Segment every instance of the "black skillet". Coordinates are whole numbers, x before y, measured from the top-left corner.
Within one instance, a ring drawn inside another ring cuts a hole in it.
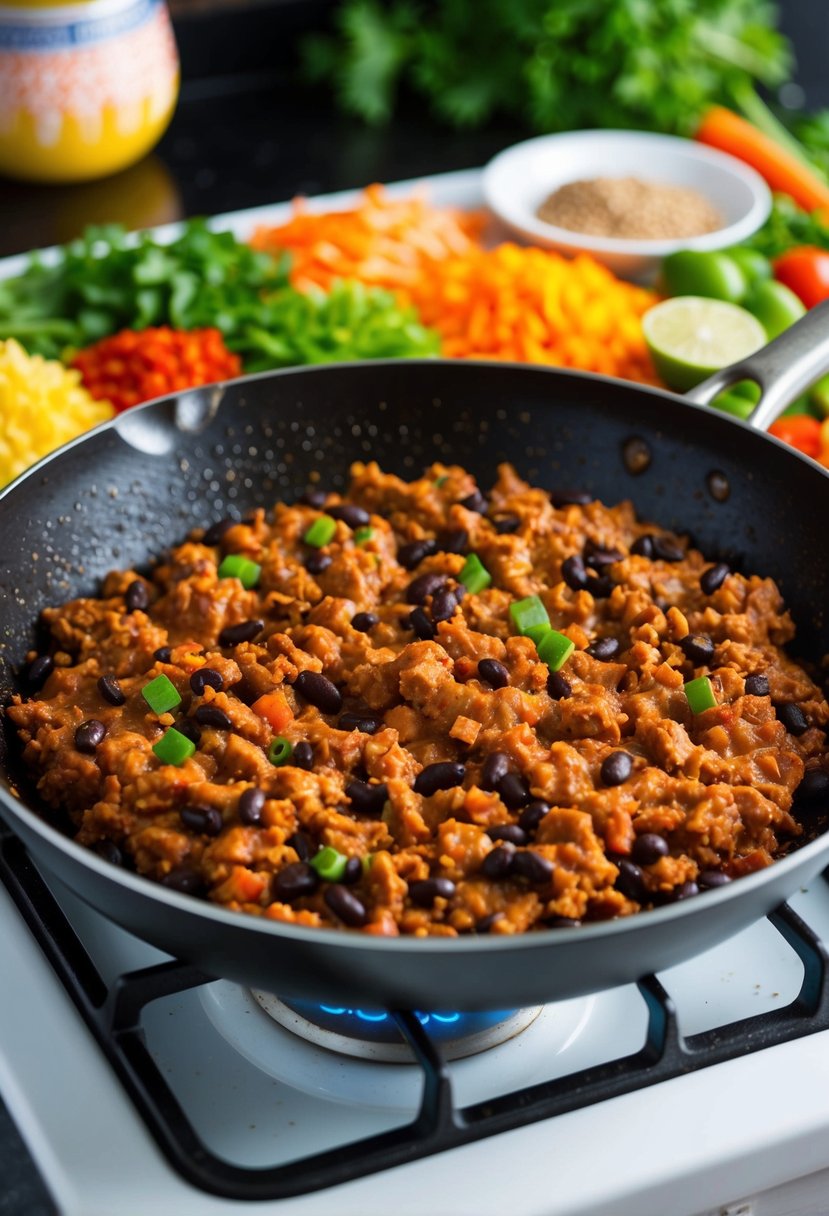
[[[300,494],[312,480],[341,491],[352,461],[376,459],[385,470],[412,477],[435,458],[464,464],[487,486],[501,460],[510,460],[529,481],[552,488],[577,486],[610,503],[630,497],[641,516],[690,535],[707,556],[776,578],[799,627],[797,653],[816,658],[829,651],[829,545],[829,477],[817,465],[746,424],[668,393],[594,376],[522,366],[427,361],[356,364],[279,372],[160,400],[127,413],[42,462],[0,495],[0,674],[6,699],[29,647],[40,609],[95,590],[108,569],[142,566],[197,525]],[[413,940],[292,927],[226,911],[117,868],[64,836],[15,794],[15,745],[9,736],[0,789],[0,812],[46,872],[52,872],[83,899],[140,937],[208,972],[289,996],[406,1009],[480,1009],[528,1006],[620,984],[673,965],[717,943],[767,913],[829,863],[829,832],[764,871],[691,899],[621,920],[517,936]],[[826,304],[758,354],[693,392],[698,402],[745,375],[759,381],[766,392],[755,425],[766,422],[829,366],[829,309]]]

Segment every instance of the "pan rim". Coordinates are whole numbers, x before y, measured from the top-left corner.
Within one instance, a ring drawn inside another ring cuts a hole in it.
[[[27,829],[83,867],[88,867],[102,879],[126,887],[137,896],[166,904],[171,910],[189,913],[226,928],[245,928],[262,935],[362,950],[440,955],[470,951],[480,953],[549,948],[552,941],[568,942],[612,938],[643,925],[642,917],[654,927],[680,920],[699,906],[695,898],[614,920],[590,922],[568,931],[559,928],[512,935],[450,938],[381,937],[344,930],[299,926],[226,910],[214,904],[164,888],[145,877],[120,870],[61,833],[13,793],[4,783],[0,787],[0,801],[11,814],[10,829],[14,832],[14,818],[21,818]],[[597,373],[512,362],[418,358],[350,361],[268,370],[153,399],[128,411],[127,416],[161,407],[194,392],[224,390],[268,380],[373,370],[396,369],[401,365],[445,369],[469,369],[469,374],[492,368],[519,371],[528,378],[541,373],[563,382],[579,381],[628,390],[699,411],[773,445],[825,478],[829,472],[810,458],[741,419],[654,386],[625,381]],[[761,887],[829,850],[829,829],[814,840],[763,869],[722,888],[703,892],[706,908],[729,902],[737,892]],[[120,414],[58,448],[25,471],[0,492],[0,511],[18,488],[74,448],[101,434],[119,430]]]
[[[102,434],[113,431],[120,437],[121,420],[155,409],[191,394],[236,388],[270,379],[305,377],[333,372],[346,372],[373,369],[392,369],[400,366],[451,369],[469,368],[470,372],[493,368],[517,371],[527,376],[541,375],[560,380],[584,382],[640,393],[690,409],[770,444],[819,475],[829,478],[829,470],[780,439],[731,414],[690,400],[683,395],[667,389],[593,372],[510,361],[419,357],[345,361],[271,369],[153,398],[118,414],[67,442],[37,461],[0,490],[0,506],[21,485],[74,448]]]
[[[174,911],[193,914],[206,921],[231,929],[248,929],[265,937],[286,938],[295,942],[345,946],[354,949],[381,953],[446,954],[465,952],[483,953],[548,948],[553,941],[595,940],[623,935],[646,923],[656,927],[682,920],[700,906],[698,900],[703,898],[706,907],[713,907],[772,882],[772,878],[803,867],[811,859],[829,851],[829,830],[761,870],[748,874],[722,887],[701,892],[698,896],[628,916],[563,928],[557,927],[510,935],[460,935],[456,938],[370,935],[353,931],[294,925],[241,912],[233,912],[204,899],[180,893],[153,882],[150,878],[113,867],[110,863],[63,834],[0,785],[0,801],[13,814],[9,828],[14,834],[14,817],[21,818],[28,829],[82,867],[92,869],[99,877],[131,890],[137,896],[162,903]],[[90,902],[81,890],[72,892],[86,902]]]

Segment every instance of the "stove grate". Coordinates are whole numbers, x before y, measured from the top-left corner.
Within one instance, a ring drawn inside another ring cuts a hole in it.
[[[236,1200],[282,1199],[323,1189],[580,1108],[829,1028],[829,979],[826,950],[811,928],[785,904],[767,918],[803,961],[804,976],[800,992],[790,1006],[690,1036],[680,1034],[673,1003],[656,977],[648,976],[637,985],[649,1011],[645,1046],[631,1055],[462,1108],[455,1108],[447,1064],[413,1012],[390,1011],[424,1075],[423,1097],[417,1117],[407,1125],[283,1165],[261,1169],[242,1168],[213,1155],[201,1141],[147,1049],[141,1027],[142,1010],[153,1001],[210,982],[211,978],[176,960],[121,975],[109,989],[17,837],[0,829],[0,876],[29,927],[170,1163],[188,1182],[206,1192]]]

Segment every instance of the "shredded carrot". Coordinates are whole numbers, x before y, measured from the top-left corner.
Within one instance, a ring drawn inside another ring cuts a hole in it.
[[[808,211],[829,208],[829,189],[808,166],[749,122],[725,107],[713,106],[705,115],[696,135],[698,141],[728,153],[745,162],[757,171],[773,190],[788,194],[801,207]]]
[[[507,243],[490,250],[475,248],[432,264],[403,296],[417,308],[423,322],[440,332],[445,356],[523,361],[597,372],[646,383],[658,383],[641,330],[641,315],[658,300],[653,292],[617,279],[609,270],[585,254],[569,260],[554,252]]]
[[[294,217],[282,226],[257,229],[251,242],[255,248],[278,254],[286,249],[292,256],[291,282],[302,291],[314,286],[328,290],[337,279],[356,279],[365,284],[395,290],[415,284],[423,266],[448,256],[465,254],[474,245],[484,223],[480,214],[447,207],[434,207],[420,194],[401,200],[389,198],[383,187],[375,184],[365,189],[359,206],[349,211],[313,213],[301,199],[294,202]]]

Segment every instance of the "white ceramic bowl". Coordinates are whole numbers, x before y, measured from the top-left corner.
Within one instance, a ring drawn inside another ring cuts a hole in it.
[[[489,162],[482,179],[485,202],[502,223],[529,242],[571,255],[586,251],[623,277],[647,281],[653,278],[663,257],[679,249],[714,250],[728,247],[752,235],[766,219],[771,207],[771,192],[757,172],[729,155],[680,137],[629,131],[583,130],[534,138],[506,149]],[[578,233],[543,221],[536,215],[539,206],[558,187],[578,180],[626,176],[694,189],[706,197],[724,218],[723,228],[692,238],[650,240],[612,238]]]

